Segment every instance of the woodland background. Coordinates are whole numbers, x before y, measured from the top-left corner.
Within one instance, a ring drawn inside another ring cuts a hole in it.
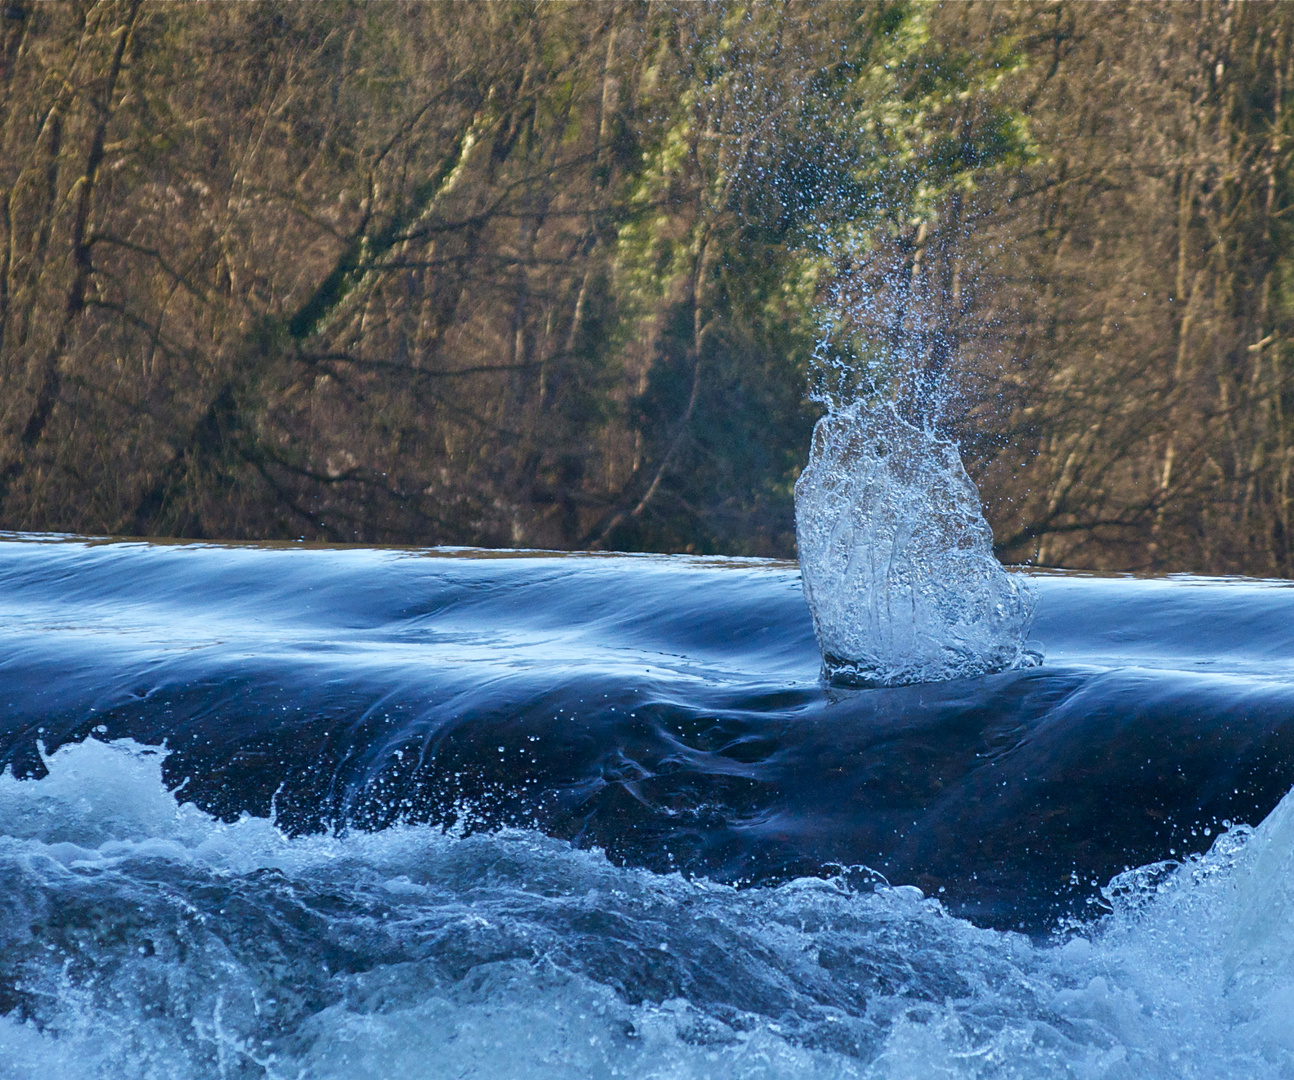
[[[822,400],[853,378],[869,393],[891,393],[961,444],[1005,559],[1056,565],[1294,576],[1294,134],[1290,3],[1193,3],[279,3],[11,2],[0,9],[0,528],[97,534],[625,549],[793,556],[793,489]]]

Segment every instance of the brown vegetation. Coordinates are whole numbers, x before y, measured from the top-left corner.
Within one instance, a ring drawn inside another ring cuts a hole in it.
[[[163,4],[127,0],[42,4],[13,0],[0,10],[0,522],[5,528],[145,535],[793,553],[791,491],[816,413],[806,396],[827,309],[838,313],[827,351],[858,364],[876,356],[930,397],[959,372],[957,407],[930,416],[962,440],[1006,557],[1071,565],[1294,574],[1291,504],[1294,463],[1294,263],[1290,250],[1290,7],[1278,4],[618,4]]]
[[[1041,158],[1021,179],[1010,214],[1017,243],[1011,269],[1020,285],[1019,355],[1030,357],[1028,399],[1014,421],[1017,444],[1036,450],[1027,472],[1004,483],[1019,493],[1013,525],[997,532],[1008,552],[1061,564],[1182,569],[1291,576],[1294,570],[1291,472],[1294,468],[1294,337],[1291,126],[1289,110],[1294,9],[1284,4],[1232,3],[1042,8],[1034,18],[1035,34],[1049,30],[1054,61],[1028,95]]]

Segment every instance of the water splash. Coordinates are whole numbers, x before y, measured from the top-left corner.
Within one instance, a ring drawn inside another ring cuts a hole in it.
[[[795,487],[797,539],[804,587],[824,661],[824,676],[835,682],[868,686],[888,686],[974,676],[1040,663],[1042,656],[1025,645],[1036,599],[1026,577],[1008,573],[993,555],[991,532],[955,444],[903,419],[892,404],[855,402],[830,409],[814,428],[810,460]]]
[[[46,756],[47,778],[22,782],[0,772],[0,1075],[6,1080],[168,1078],[175,1080],[496,1076],[528,1080],[580,1077],[691,1080],[893,1080],[902,1077],[997,1080],[1043,1077],[1289,1080],[1294,1059],[1287,927],[1294,924],[1294,796],[1256,830],[1233,829],[1207,854],[1120,875],[1108,892],[1112,913],[1048,942],[970,926],[912,888],[876,888],[871,881],[799,879],[774,888],[744,889],[613,866],[600,854],[520,831],[457,838],[423,826],[290,839],[261,817],[221,823],[167,793],[156,749],[90,740]]]

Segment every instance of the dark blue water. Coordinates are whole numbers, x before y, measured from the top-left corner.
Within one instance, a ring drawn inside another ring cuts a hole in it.
[[[1281,801],[1294,784],[1294,587],[1254,581],[1034,575],[1043,667],[924,686],[857,690],[827,686],[794,564],[674,557],[130,544],[12,538],[0,544],[0,891],[0,1076],[1294,1076],[1294,803]]]

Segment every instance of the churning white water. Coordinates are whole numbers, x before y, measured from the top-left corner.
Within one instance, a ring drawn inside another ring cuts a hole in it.
[[[797,541],[805,596],[811,609],[828,679],[859,685],[889,686],[987,674],[1039,662],[1040,655],[1025,646],[1035,601],[1026,577],[1006,572],[993,554],[993,537],[955,444],[904,420],[888,402],[868,405],[857,401],[832,408],[815,426],[809,462],[795,487]]]
[[[960,922],[913,888],[851,889],[846,881],[805,880],[747,891],[612,866],[600,855],[522,831],[464,838],[409,826],[372,834],[289,839],[263,818],[223,824],[176,800],[162,786],[157,750],[92,740],[54,753],[44,780],[0,782],[0,962],[19,977],[0,1023],[0,1075],[9,1080],[234,1077],[315,1078],[737,1078],[873,1077],[1273,1078],[1294,1076],[1294,802],[1288,797],[1257,830],[1232,829],[1203,857],[1131,871],[1106,889],[1114,910],[1102,920],[1045,944]]]

